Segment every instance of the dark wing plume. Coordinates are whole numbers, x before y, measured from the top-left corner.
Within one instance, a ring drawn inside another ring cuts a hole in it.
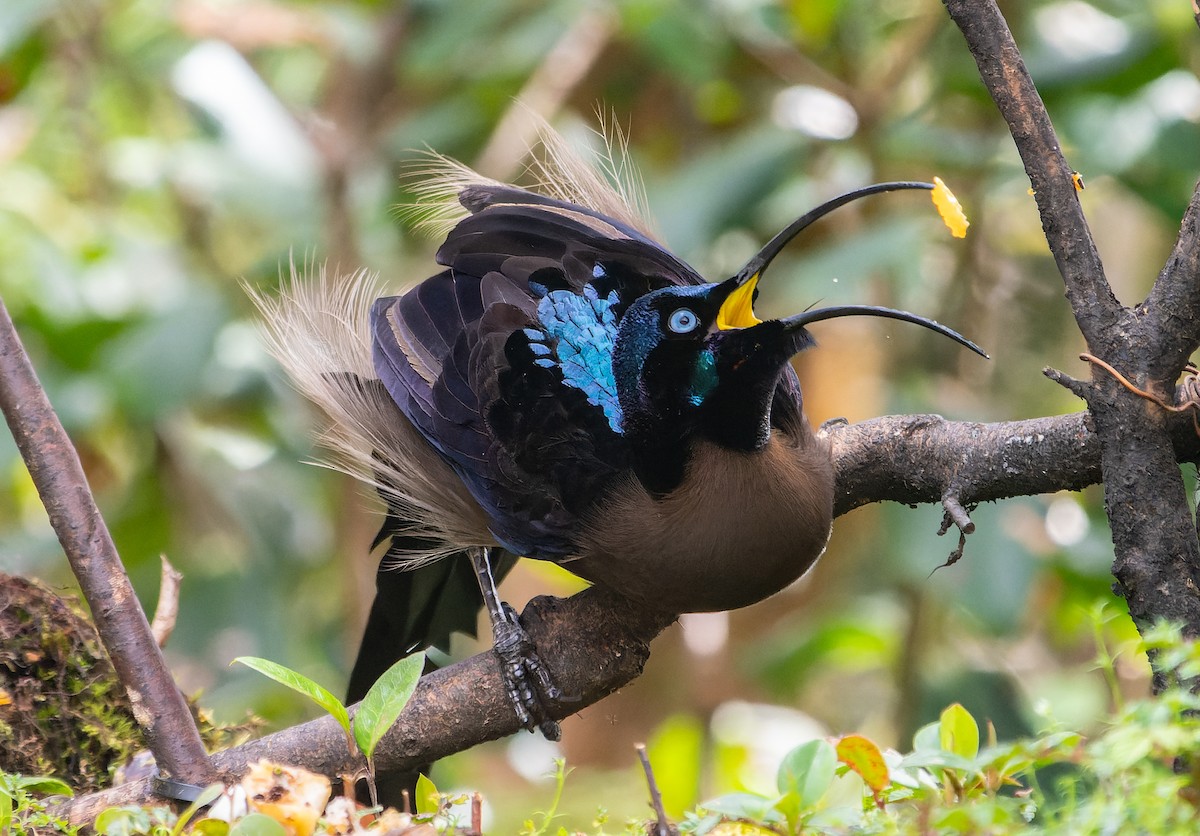
[[[594,317],[596,327],[610,329],[632,299],[658,286],[701,283],[699,275],[630,226],[590,210],[510,187],[472,186],[462,192],[462,204],[473,213],[451,230],[437,257],[446,269],[403,296],[377,300],[372,315],[376,371],[401,410],[457,472],[492,521],[492,531],[502,545],[515,553],[550,559],[573,554],[578,517],[611,479],[627,467],[627,449],[613,418],[584,384],[565,385],[560,353],[563,334],[546,332],[546,296],[564,291],[586,302],[554,301],[576,318],[563,327],[586,327],[579,315]]]

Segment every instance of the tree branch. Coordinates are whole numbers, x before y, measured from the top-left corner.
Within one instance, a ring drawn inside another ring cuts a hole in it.
[[[1100,481],[1099,442],[1091,430],[1086,412],[1068,415],[992,424],[947,421],[938,415],[887,416],[853,424],[828,424],[820,431],[832,441],[837,478],[835,513],[839,515],[871,502],[942,503],[947,495],[955,497],[959,505],[1062,490],[1077,490]]]
[[[201,738],[183,697],[173,681],[95,502],[74,448],[45,395],[4,304],[0,300],[0,406],[89,607],[98,632],[119,679],[129,696],[133,712],[160,767],[178,780],[206,784],[213,776]]]
[[[1094,352],[1107,349],[1115,338],[1123,310],[1109,288],[1096,247],[1079,203],[1071,168],[1066,161],[1047,112],[1004,19],[994,2],[978,0],[944,0],[948,13],[961,30],[985,85],[1009,128],[1033,188],[1045,235],[1065,285],[1067,297],[1085,340]]]
[[[1070,415],[998,424],[952,422],[935,415],[882,417],[856,424],[831,424],[821,431],[831,440],[837,476],[836,513],[840,515],[869,502],[891,500],[907,504],[941,502],[946,484],[957,484],[963,503],[1058,490],[1076,490],[1096,482],[1100,475],[1100,446],[1085,412]],[[595,586],[568,599],[537,598],[526,609],[521,618],[559,688],[578,698],[552,705],[549,713],[558,720],[579,712],[638,677],[649,655],[649,643],[676,619],[674,614],[638,608]],[[376,750],[375,763],[380,770],[408,769],[520,730],[502,684],[495,655],[487,651],[422,678],[411,703]],[[340,727],[330,718],[321,718],[214,755],[213,764],[228,776],[239,776],[248,764],[262,757],[299,765],[333,777],[356,769]],[[77,799],[60,807],[75,822],[88,821],[107,806],[147,801],[152,796],[149,782],[143,780]],[[1187,415],[1178,414],[1172,426],[1181,458],[1200,458],[1200,442]]]
[[[1150,352],[1148,374],[1151,381],[1172,380],[1200,344],[1200,184],[1198,184],[1183,218],[1179,235],[1171,253],[1142,308],[1149,318],[1146,326],[1156,340]]]
[[[551,715],[560,719],[588,707],[640,675],[649,653],[649,642],[676,619],[675,615],[636,607],[600,588],[591,588],[568,599],[542,597],[532,600],[522,615],[522,622],[538,648],[541,659],[564,692],[574,698],[550,706]],[[496,655],[488,651],[423,677],[410,703],[376,749],[373,762],[380,771],[412,769],[479,744],[522,730],[507,698]],[[361,762],[351,754],[344,732],[331,717],[323,717],[213,755],[213,764],[228,777],[240,776],[249,764],[263,758],[294,764],[331,776],[357,771]],[[58,811],[77,823],[88,822],[108,806],[145,802],[153,796],[150,780],[142,780],[63,803]]]
[[[987,89],[1007,123],[1034,188],[1046,238],[1061,273],[1072,310],[1091,351],[1142,389],[1167,395],[1187,356],[1198,346],[1200,235],[1197,231],[1198,197],[1194,197],[1184,218],[1179,239],[1146,304],[1132,310],[1120,306],[1112,294],[1075,192],[1075,187],[1052,125],[1002,16],[992,0],[945,0],[946,7],[965,37]],[[1093,363],[1091,387],[1081,388],[1091,411],[1101,450],[1101,473],[1105,487],[1105,505],[1115,546],[1114,569],[1119,592],[1127,598],[1132,618],[1141,627],[1164,617],[1182,622],[1187,635],[1200,636],[1200,545],[1170,436],[1170,412],[1131,391],[1100,366]]]

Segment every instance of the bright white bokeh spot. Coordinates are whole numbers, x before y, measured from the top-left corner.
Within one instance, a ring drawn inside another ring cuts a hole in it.
[[[1044,523],[1047,536],[1058,546],[1065,547],[1076,545],[1086,537],[1089,527],[1089,521],[1084,510],[1073,497],[1063,496],[1053,500],[1047,509]]]
[[[1177,120],[1200,121],[1200,79],[1188,71],[1177,69],[1164,74],[1146,87],[1144,93],[1145,100],[1160,119],[1166,121]]]
[[[179,95],[208,113],[221,127],[232,148],[249,164],[263,173],[287,182],[309,182],[319,169],[320,163],[317,153],[300,126],[244,57],[226,42],[211,40],[198,43],[177,62],[172,72],[172,83]]]
[[[775,96],[772,107],[772,116],[776,124],[821,139],[846,139],[854,135],[858,126],[858,116],[852,105],[841,97],[825,89],[809,85],[796,85],[782,90]]]
[[[731,700],[719,706],[712,715],[711,728],[713,736],[720,744],[742,748],[748,757],[741,765],[738,777],[744,786],[753,791],[768,793],[775,791],[775,776],[782,758],[795,747],[811,740],[827,736],[829,732],[820,722],[808,715],[790,708]]]
[[[539,734],[517,734],[511,738],[506,751],[506,759],[513,770],[530,783],[545,783],[553,780],[555,773],[555,760],[563,758],[563,752],[557,743],[547,740]]]
[[[1080,61],[1114,55],[1125,49],[1132,36],[1126,24],[1081,0],[1067,0],[1044,7],[1035,13],[1035,27],[1042,38],[1066,58]]]
[[[729,616],[727,612],[713,612],[711,613],[690,613],[681,615],[679,619],[685,644],[691,653],[698,656],[711,656],[721,651],[727,643],[729,632]]]

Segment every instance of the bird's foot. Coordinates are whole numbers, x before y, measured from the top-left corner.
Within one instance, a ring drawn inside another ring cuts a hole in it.
[[[497,619],[493,624],[494,650],[500,660],[502,677],[510,700],[523,727],[530,731],[540,730],[546,739],[556,741],[561,740],[561,730],[558,722],[549,716],[545,704],[545,700],[556,701],[564,698],[562,691],[555,685],[537,653],[536,647],[520,623],[516,611],[506,603],[502,603],[503,619]]]

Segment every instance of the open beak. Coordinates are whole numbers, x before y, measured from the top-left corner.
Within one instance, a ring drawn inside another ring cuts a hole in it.
[[[729,292],[718,311],[716,322],[718,329],[727,330],[745,328],[760,324],[762,320],[758,319],[753,312],[753,303],[760,274],[756,273],[744,280],[737,277],[727,280],[722,284],[730,286]]]
[[[933,191],[938,211],[956,236],[965,233],[966,220],[957,202],[941,182],[935,179],[935,183],[904,181],[875,184],[839,196],[805,213],[776,235],[732,277],[724,282],[728,293],[719,309],[716,324],[720,330],[748,328],[762,323],[754,314],[753,305],[759,279],[771,262],[796,235],[817,220],[835,209],[862,197],[882,192],[915,189]],[[882,307],[859,305],[845,305],[812,310],[780,320],[788,331],[799,330],[814,322],[845,316],[863,315],[890,318],[919,325],[948,337],[983,357],[989,358],[978,346],[955,331],[935,321],[905,311]]]

